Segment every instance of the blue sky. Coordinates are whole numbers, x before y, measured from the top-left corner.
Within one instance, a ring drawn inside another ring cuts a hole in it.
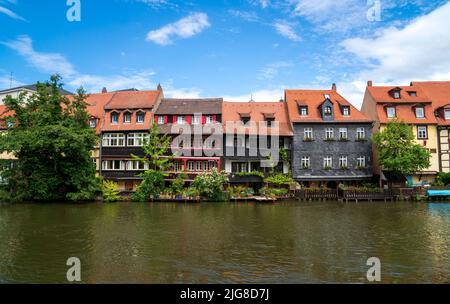
[[[66,15],[69,8],[64,0],[0,0],[0,88],[8,88],[10,84],[10,73],[13,72],[14,84],[27,84],[48,79],[50,73],[62,74],[67,89],[74,90],[81,85],[91,92],[98,92],[104,86],[110,90],[134,87],[141,89],[154,89],[158,83],[162,84],[168,97],[224,97],[229,100],[248,101],[252,93],[256,101],[278,101],[286,89],[329,88],[334,81],[338,84],[338,90],[357,106],[361,105],[366,80],[373,80],[375,84],[407,84],[413,80],[450,80],[450,3],[446,0],[368,0],[244,0],[186,1],[164,0],[81,0],[81,22],[68,22]],[[380,15],[367,13],[375,12],[378,1],[381,6]]]

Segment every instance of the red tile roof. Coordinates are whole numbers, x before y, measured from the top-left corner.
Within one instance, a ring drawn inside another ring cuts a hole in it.
[[[124,123],[124,114],[128,111],[118,111],[112,110],[114,111],[109,111],[105,113],[105,118],[103,122],[102,131],[105,132],[114,132],[137,131],[149,131],[151,127],[153,118],[152,112],[149,110],[142,110],[130,111],[132,115],[131,118],[131,123]],[[145,112],[144,123],[137,123],[137,112]],[[111,113],[119,113],[119,120],[117,124],[111,123]]]
[[[367,91],[376,103],[376,109],[379,122],[385,124],[392,120],[388,118],[386,108],[392,105],[396,110],[396,120],[410,124],[438,124],[434,113],[434,109],[431,100],[423,91],[420,87],[404,86],[397,87],[393,86],[368,86]],[[425,112],[425,118],[416,118],[415,107],[423,105]],[[393,98],[389,93],[392,89],[400,88],[400,98],[398,99]],[[410,96],[409,92],[416,92],[417,96]]]
[[[155,91],[130,91],[116,92],[109,103],[105,107],[106,110],[120,110],[131,109],[129,110],[138,109],[152,109],[155,105],[159,97],[160,97],[161,91],[157,90]]]
[[[372,122],[367,117],[358,110],[335,90],[285,90],[285,97],[288,107],[289,115],[292,123],[309,123],[324,122],[319,108],[324,103],[326,99],[325,95],[329,95],[330,99],[333,104],[338,105],[333,107],[334,117],[333,123],[346,123],[344,122],[355,123],[359,122],[364,123]],[[308,116],[304,117],[299,114],[299,105],[308,105]],[[350,107],[350,115],[344,117],[339,106],[346,106]]]
[[[434,111],[438,111],[444,107],[450,107],[450,82],[441,82],[412,82],[412,88],[420,88],[427,96],[431,100],[433,104]],[[444,115],[440,115],[436,117],[438,124],[447,126],[450,125],[450,121],[445,119]]]
[[[224,102],[222,112],[222,121],[224,128],[227,122],[241,122],[241,117],[248,117],[252,121],[257,123],[260,122],[264,122],[266,117],[269,118],[274,118],[279,124],[279,136],[292,136],[293,134],[287,111],[287,105],[283,102],[249,102],[245,103],[241,102]],[[223,130],[227,133],[231,132],[235,133],[237,131]],[[270,135],[270,128],[268,128],[269,133]]]

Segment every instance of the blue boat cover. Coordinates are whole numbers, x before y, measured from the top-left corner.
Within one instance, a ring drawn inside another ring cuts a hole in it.
[[[450,190],[428,190],[427,192],[429,197],[436,196],[450,196]]]

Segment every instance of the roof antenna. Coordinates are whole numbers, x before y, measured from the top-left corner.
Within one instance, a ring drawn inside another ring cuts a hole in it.
[[[10,72],[10,90],[12,88],[13,80],[13,72]]]
[[[251,94],[251,97],[250,102],[255,102],[253,98],[253,94]]]

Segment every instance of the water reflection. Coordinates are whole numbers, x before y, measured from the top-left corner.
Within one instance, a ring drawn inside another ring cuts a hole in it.
[[[48,283],[65,282],[66,259],[73,256],[81,258],[83,283],[258,283],[365,282],[366,262],[370,256],[380,257],[382,264],[382,278],[384,283],[450,282],[449,256],[450,232],[449,204],[401,203],[345,204],[336,203],[284,203],[275,205],[239,204],[214,204],[192,205],[164,204],[0,205],[0,282]]]

